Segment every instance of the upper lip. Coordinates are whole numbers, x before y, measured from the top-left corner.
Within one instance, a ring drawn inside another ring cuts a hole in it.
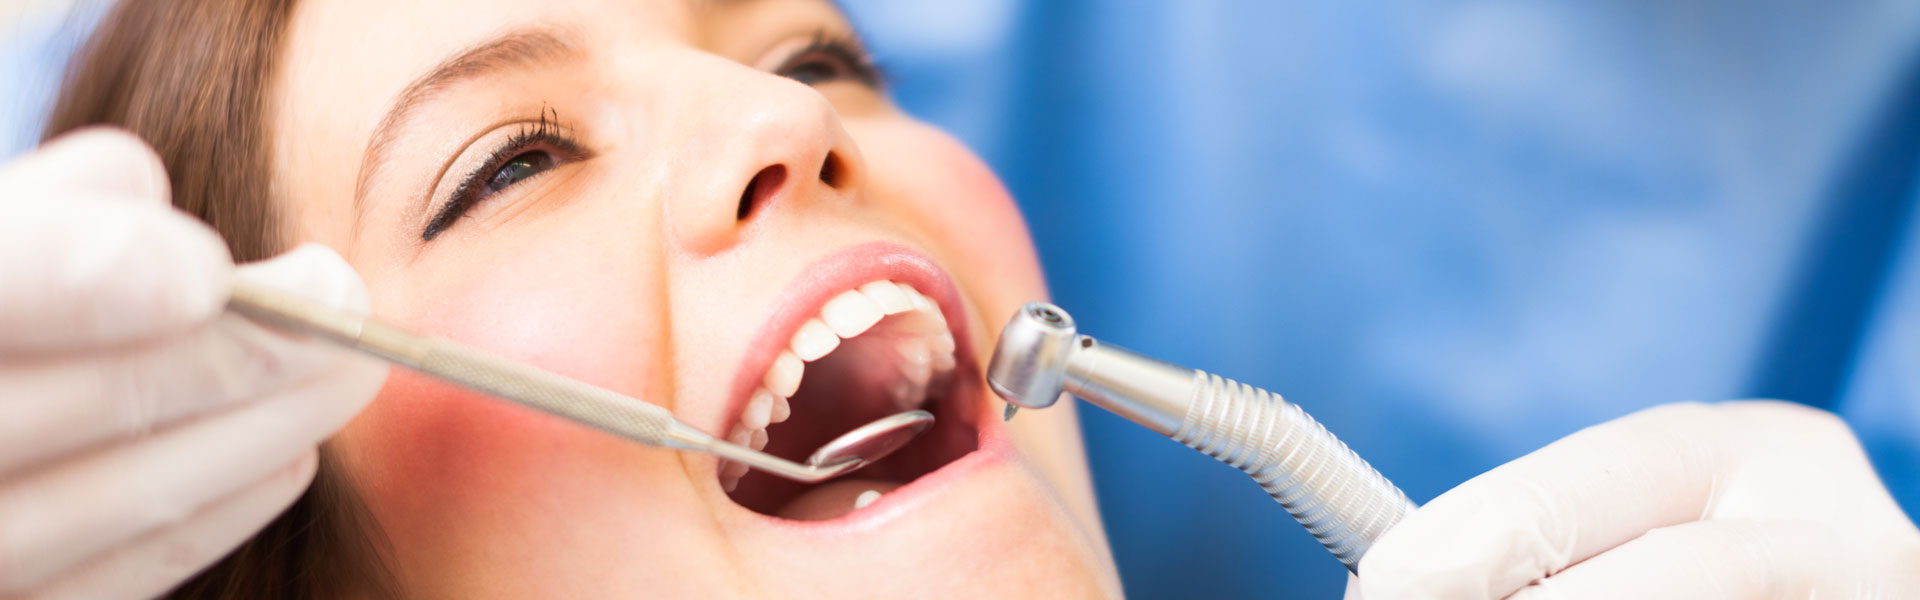
[[[824,304],[838,294],[875,280],[887,280],[911,285],[938,305],[946,317],[948,326],[956,342],[955,355],[962,358],[956,376],[968,376],[975,369],[966,358],[972,356],[964,309],[959,291],[950,277],[928,256],[895,242],[871,242],[842,249],[817,260],[799,272],[750,343],[734,377],[727,397],[728,403],[716,430],[724,432],[731,423],[738,421],[751,393],[762,381],[774,358],[787,347],[793,335],[806,320],[815,316]]]

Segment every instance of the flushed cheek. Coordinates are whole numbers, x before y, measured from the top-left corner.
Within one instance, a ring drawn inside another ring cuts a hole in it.
[[[665,529],[696,520],[698,505],[681,462],[674,453],[645,447],[403,369],[396,369],[379,396],[339,439],[370,507],[399,552],[441,560],[493,562],[502,545],[487,540],[523,538],[580,541],[608,532],[581,530],[582,523],[606,524],[623,519],[661,522],[636,525]],[[641,398],[660,397],[659,340],[650,321],[632,315],[647,314],[634,294],[570,294],[567,275],[547,268],[515,273],[510,265],[497,265],[480,285],[445,285],[433,309],[392,317],[410,327]],[[519,568],[539,567],[521,560]]]
[[[595,468],[585,461],[554,461],[553,456],[612,455],[613,448],[601,448],[592,434],[544,415],[458,388],[409,371],[395,370],[375,402],[354,422],[344,439],[351,443],[357,475],[372,507],[393,536],[403,539],[438,526],[436,514],[452,520],[452,513],[471,513],[477,509],[535,502],[555,484],[574,480]]]

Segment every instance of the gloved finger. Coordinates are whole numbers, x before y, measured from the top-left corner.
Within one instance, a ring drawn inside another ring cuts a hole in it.
[[[226,246],[210,228],[164,205],[131,204],[97,196],[66,196],[13,204],[0,222],[0,356],[91,349],[154,339],[201,325],[224,308],[233,268]]]
[[[0,593],[27,589],[55,575],[157,529],[177,522],[212,502],[253,484],[312,448],[343,425],[370,400],[384,380],[385,364],[356,356],[339,367],[266,399],[186,421],[143,439],[131,440],[64,460],[0,485]]]
[[[139,435],[157,427],[298,382],[349,357],[350,352],[317,339],[271,331],[238,315],[220,315],[208,327],[155,344],[121,348],[90,355],[71,355],[49,360],[0,362],[0,475],[110,439]],[[240,268],[240,277],[291,290],[328,306],[363,313],[369,303],[363,286],[350,267],[329,249],[307,245],[276,258]]]
[[[1909,532],[1915,532],[1910,521],[1875,472],[1866,452],[1847,424],[1832,413],[1802,405],[1776,401],[1736,401],[1714,405],[1724,414],[1721,453],[1741,456],[1737,471],[1718,480],[1710,518],[1776,519],[1821,517],[1854,522],[1873,522],[1904,525]]]
[[[271,259],[239,266],[237,276],[251,282],[298,294],[303,298],[346,311],[364,314],[370,311],[370,301],[363,283],[350,265],[332,249],[320,244],[306,243]]]
[[[312,481],[317,463],[316,452],[309,451],[291,463],[250,486],[203,507],[176,524],[163,527],[62,574],[29,592],[25,597],[35,599],[156,598],[232,551],[294,502]]]
[[[1706,510],[1725,459],[1712,437],[1720,434],[1712,421],[1714,408],[1703,405],[1671,405],[1645,411],[1584,430],[1466,482],[1416,510],[1377,541],[1364,558],[1358,573],[1366,596],[1380,598],[1502,598],[1536,580],[1655,528],[1698,520]]]
[[[0,181],[5,183],[8,193],[0,198],[22,203],[57,202],[67,196],[101,196],[159,206],[166,206],[170,200],[170,187],[164,166],[156,153],[139,138],[125,131],[103,127],[94,127],[71,132],[49,141],[33,152],[0,167]]]
[[[345,350],[316,339],[291,337],[234,314],[225,314],[196,331],[166,339],[162,343],[121,348],[90,355],[67,356],[45,361],[15,361],[0,363],[0,477],[39,463],[114,439],[136,437],[179,420],[258,397],[263,392],[287,387],[334,367],[350,357]]]
[[[1695,522],[1650,531],[1640,537],[1598,555],[1513,594],[1509,600],[1570,600],[1630,598],[1649,600],[1781,598],[1920,598],[1920,545],[1907,538],[1879,538],[1873,534],[1857,535],[1836,531],[1834,524],[1805,521],[1728,520]]]

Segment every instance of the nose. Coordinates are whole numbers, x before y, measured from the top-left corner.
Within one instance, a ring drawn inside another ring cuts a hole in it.
[[[685,116],[675,137],[683,140],[679,184],[667,199],[672,237],[686,249],[701,254],[713,254],[738,243],[747,225],[771,212],[817,202],[852,201],[864,175],[857,147],[844,129],[832,104],[816,90],[787,78],[729,63],[702,70],[699,83],[703,90],[677,112]]]

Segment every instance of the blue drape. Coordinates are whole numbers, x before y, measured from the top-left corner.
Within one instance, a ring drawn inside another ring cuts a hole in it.
[[[1920,6],[1912,3],[1759,1],[1538,3],[1508,1],[1030,2],[911,3],[844,1],[892,72],[902,104],[967,139],[1004,176],[1028,215],[1056,297],[1089,332],[1126,346],[1265,386],[1304,406],[1420,501],[1571,432],[1654,404],[1770,395],[1830,408],[1850,419],[1910,514],[1920,510],[1920,219],[1914,210],[1920,141]],[[1130,596],[1338,598],[1345,572],[1240,474],[1104,413],[1084,416],[1102,510]]]

